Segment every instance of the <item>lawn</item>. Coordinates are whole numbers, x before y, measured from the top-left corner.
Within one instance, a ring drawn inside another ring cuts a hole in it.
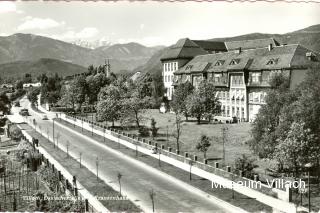
[[[207,158],[218,160],[222,158],[223,146],[221,138],[222,134],[221,129],[224,126],[228,128],[228,133],[227,140],[225,144],[225,164],[230,165],[234,164],[235,159],[243,154],[245,154],[251,157],[256,158],[256,157],[250,150],[247,141],[251,139],[250,131],[251,127],[251,123],[227,124],[221,124],[215,123],[208,124],[204,121],[202,124],[198,125],[195,118],[189,118],[187,122],[183,116],[182,131],[180,139],[180,147],[181,153],[187,152],[193,155],[197,155],[201,161],[203,158],[203,153],[196,150],[195,147],[202,133],[208,136],[212,139],[211,144],[207,153]],[[143,114],[144,120],[140,123],[150,128],[151,118],[154,118],[157,123],[155,126],[159,128],[158,132],[158,136],[154,139],[160,144],[171,147],[175,150],[176,148],[176,140],[173,135],[176,133],[175,124],[175,114],[169,113],[162,114],[156,109],[148,109]],[[125,131],[129,133],[138,134],[137,128],[126,130]],[[121,125],[119,123],[115,122],[116,127]],[[91,115],[87,118],[91,120]],[[152,140],[151,135],[148,139]],[[107,124],[111,126],[111,123]],[[168,136],[168,142],[167,139],[167,134]]]

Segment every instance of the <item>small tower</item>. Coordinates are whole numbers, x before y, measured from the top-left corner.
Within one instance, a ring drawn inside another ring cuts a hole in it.
[[[106,59],[105,61],[104,70],[106,77],[109,77],[110,76],[111,68],[109,61],[109,59]]]

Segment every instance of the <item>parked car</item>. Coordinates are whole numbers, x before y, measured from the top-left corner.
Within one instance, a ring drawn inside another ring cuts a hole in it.
[[[15,107],[20,107],[20,102],[18,101],[17,100],[14,104]]]
[[[19,113],[20,115],[25,116],[29,116],[29,112],[28,109],[21,109]]]

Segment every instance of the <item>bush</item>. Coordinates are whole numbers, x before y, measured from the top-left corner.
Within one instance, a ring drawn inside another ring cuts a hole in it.
[[[22,133],[20,129],[15,125],[11,125],[9,128],[10,137],[14,140],[17,141],[21,140],[22,136]]]
[[[139,136],[144,137],[148,137],[149,135],[149,128],[145,127],[146,126],[141,126],[139,129]]]
[[[252,170],[258,166],[254,164],[254,159],[250,159],[250,158],[243,154],[242,156],[235,159],[235,168],[238,172],[241,171],[243,172],[244,177],[251,178],[253,177],[253,173]]]

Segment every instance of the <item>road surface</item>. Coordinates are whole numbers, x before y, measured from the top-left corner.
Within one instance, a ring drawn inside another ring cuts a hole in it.
[[[228,212],[216,204],[211,200],[187,189],[181,185],[159,172],[155,172],[155,170],[134,162],[131,159],[93,142],[88,138],[67,128],[54,124],[55,138],[58,134],[59,147],[65,150],[67,145],[67,141],[69,141],[69,153],[75,157],[82,153],[82,163],[92,171],[96,171],[96,160],[98,156],[99,177],[118,191],[119,187],[117,176],[119,172],[124,176],[121,178],[122,192],[125,194],[146,212],[152,212],[152,206],[149,193],[152,188],[156,194],[155,197],[155,208],[156,212]],[[31,116],[27,119],[36,119],[38,128],[41,127],[42,132],[48,132],[52,138],[53,124],[52,120],[43,120],[39,114],[34,113],[29,109]],[[30,104],[26,98],[20,101],[23,108],[28,108]],[[21,107],[19,108],[13,108],[13,112],[17,114]]]

